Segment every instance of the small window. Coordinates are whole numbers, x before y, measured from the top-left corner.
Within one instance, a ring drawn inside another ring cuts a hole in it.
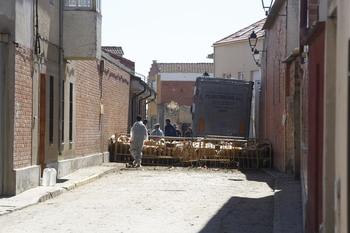
[[[93,0],[65,0],[64,4],[65,10],[92,10],[93,8]]]
[[[99,0],[64,0],[64,9],[67,10],[83,10],[87,11],[94,10],[98,12],[101,12],[101,1]]]

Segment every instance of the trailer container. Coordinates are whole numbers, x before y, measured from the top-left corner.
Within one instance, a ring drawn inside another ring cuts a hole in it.
[[[202,77],[198,77],[196,81],[194,92],[194,102],[192,107],[193,131],[193,136],[200,137],[210,135],[230,136],[249,137],[250,121],[253,84],[253,82],[249,81],[230,79],[216,78]]]

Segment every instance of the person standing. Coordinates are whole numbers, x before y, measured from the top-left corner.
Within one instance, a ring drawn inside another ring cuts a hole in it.
[[[144,144],[145,143],[143,142],[148,140],[148,134],[146,126],[142,123],[142,116],[138,115],[134,124],[131,129],[130,138],[130,152],[134,159],[133,164],[136,167],[141,167],[142,155],[142,149]]]
[[[164,135],[167,136],[176,137],[177,135],[176,136],[176,131],[175,127],[171,124],[170,123],[170,119],[166,119],[166,125],[164,131]]]
[[[185,132],[184,135],[184,137],[192,137],[192,129],[189,127],[188,127]]]
[[[159,123],[156,123],[154,127],[156,128],[151,132],[151,136],[159,136],[163,137],[164,135],[163,131],[160,129],[160,127]]]
[[[150,131],[147,127],[148,121],[149,120],[145,119],[144,118],[143,123],[145,126],[147,130],[148,135],[150,135]]]
[[[182,133],[181,132],[178,128],[176,124],[174,124],[174,125],[176,132],[176,136],[178,137],[182,137]]]

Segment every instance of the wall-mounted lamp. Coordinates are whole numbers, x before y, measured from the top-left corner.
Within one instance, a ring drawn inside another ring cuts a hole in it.
[[[253,31],[250,35],[248,39],[251,50],[253,52],[256,46],[258,38],[255,32]]]
[[[248,39],[254,61],[259,68],[261,65],[260,60],[261,52],[265,52],[265,50],[257,50],[256,47],[258,39],[258,38],[257,34],[253,31],[250,35]]]
[[[254,61],[259,68],[261,66],[260,59],[260,51],[255,48],[252,52],[252,54]]]
[[[261,54],[262,52],[266,52],[266,50],[260,50],[254,49],[254,52],[253,50],[252,54],[254,61],[258,67],[261,67],[261,60],[260,62],[261,58]]]
[[[265,15],[268,16],[269,14],[269,12],[272,6],[273,0],[262,0],[262,6],[265,12]]]

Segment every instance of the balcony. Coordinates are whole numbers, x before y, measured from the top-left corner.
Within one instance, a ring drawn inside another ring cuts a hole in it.
[[[63,37],[64,57],[67,60],[92,60],[101,58],[101,23],[100,0],[65,0],[64,3]]]

